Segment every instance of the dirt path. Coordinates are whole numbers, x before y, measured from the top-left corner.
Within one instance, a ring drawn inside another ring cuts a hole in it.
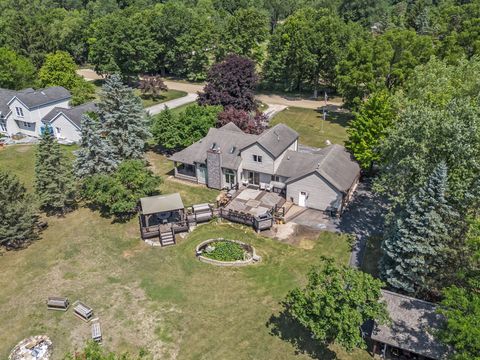
[[[315,100],[305,99],[297,97],[290,97],[285,95],[269,94],[257,94],[256,98],[260,101],[270,106],[273,105],[280,105],[288,107],[296,107],[312,109],[316,109],[324,105],[323,99]],[[164,81],[168,88],[176,90],[184,91],[190,94],[195,94],[203,89],[204,84],[197,84],[168,80]],[[90,69],[81,69],[76,71],[77,73],[90,81],[103,78]],[[342,106],[343,102],[339,99],[335,98],[336,99],[329,99],[327,104],[331,105]]]

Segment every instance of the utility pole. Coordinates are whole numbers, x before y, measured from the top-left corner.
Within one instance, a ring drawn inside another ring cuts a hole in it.
[[[321,133],[324,133],[324,123],[326,119],[327,112],[328,98],[326,90],[324,93],[324,101],[325,103],[323,109],[323,116],[321,126]]]

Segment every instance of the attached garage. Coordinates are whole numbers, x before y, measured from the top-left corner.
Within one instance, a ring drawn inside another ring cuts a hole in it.
[[[295,180],[287,185],[287,199],[297,205],[323,211],[332,208],[338,209],[342,202],[343,194],[337,190],[316,172],[315,172]]]

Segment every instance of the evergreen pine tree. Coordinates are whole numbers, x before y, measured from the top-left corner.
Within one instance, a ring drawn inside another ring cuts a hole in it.
[[[150,136],[148,119],[139,97],[135,95],[132,89],[123,84],[119,75],[113,75],[107,79],[103,89],[101,99],[99,106],[103,130],[111,145],[116,158],[120,162],[127,159],[139,159],[143,157],[143,152],[146,139]]]
[[[116,169],[117,163],[112,149],[108,141],[102,135],[100,125],[98,121],[94,119],[88,114],[83,114],[81,123],[82,125],[80,147],[75,164],[75,173],[78,178],[83,178],[91,175],[109,173]]]
[[[31,197],[27,192],[26,188],[22,185],[16,176],[11,174],[4,170],[0,170],[0,245],[12,248],[18,248],[35,239],[36,235],[35,229],[35,225],[37,221],[37,216],[35,212],[34,203]]]
[[[445,194],[447,187],[447,165],[442,161],[435,169],[424,186],[419,192],[410,199],[405,208],[394,221],[382,244],[383,255],[380,266],[383,279],[390,285],[395,288],[414,295],[423,294],[436,290],[438,285],[438,277],[444,264],[451,233],[448,223],[457,216],[449,206],[445,198]]]
[[[39,199],[40,208],[48,213],[55,214],[62,214],[75,203],[75,189],[71,166],[68,162],[66,156],[63,154],[60,146],[52,134],[52,130],[47,127],[42,134],[36,155],[35,174],[35,185],[36,193]]]

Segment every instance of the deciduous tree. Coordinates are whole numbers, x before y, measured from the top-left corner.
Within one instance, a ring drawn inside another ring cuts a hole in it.
[[[161,183],[161,178],[157,177],[147,168],[142,160],[128,160],[121,163],[113,174],[106,175],[102,174],[96,175],[86,178],[83,184],[83,196],[89,203],[100,209],[103,214],[109,216],[114,216],[120,219],[129,219],[136,211],[136,207],[140,198],[154,194]]]
[[[203,92],[199,93],[198,103],[201,105],[221,105],[225,108],[231,106],[239,110],[252,111],[257,110],[257,104],[254,96],[254,92],[258,79],[255,69],[255,64],[250,59],[236,55],[231,55],[226,57],[223,61],[212,66],[207,77],[207,84],[204,88]]]
[[[215,126],[218,115],[222,110],[222,106],[209,106],[191,105],[186,108],[184,112],[177,114],[168,109],[163,111],[153,119],[152,129],[152,133],[158,145],[169,150],[187,147],[188,146],[204,137],[208,133],[209,129]]]
[[[391,96],[385,91],[372,95],[368,100],[361,105],[359,111],[354,114],[354,118],[349,124],[347,131],[349,137],[346,143],[346,147],[354,156],[364,170],[371,170],[372,165],[380,160],[380,155],[378,147],[380,143],[386,136],[389,129],[394,123],[397,112]]]
[[[0,87],[9,89],[18,90],[29,87],[33,84],[36,72],[35,68],[28,58],[18,55],[15,51],[5,48],[0,48]]]
[[[382,282],[372,277],[368,274],[346,266],[336,266],[332,260],[327,260],[319,267],[313,268],[308,275],[308,283],[304,289],[298,288],[290,292],[283,303],[286,311],[291,316],[312,333],[312,337],[323,343],[336,343],[349,350],[359,347],[365,349],[366,345],[361,335],[360,327],[368,320],[374,319],[379,323],[385,323],[388,318],[385,305],[381,300],[381,292]]]
[[[451,358],[457,360],[480,360],[480,293],[478,288],[474,291],[453,286],[446,289],[443,293],[444,298],[437,310],[446,320],[445,324],[438,335],[439,339],[447,345],[452,346],[454,351]]]
[[[266,125],[268,122],[267,116],[260,111],[248,113],[248,112],[242,110],[238,110],[232,107],[230,107],[218,114],[217,126],[221,127],[231,122],[241,129],[243,131],[250,134],[260,134],[266,129]]]
[[[56,86],[62,86],[72,92],[72,105],[78,105],[94,98],[95,88],[93,84],[89,83],[76,73],[77,66],[71,56],[66,52],[62,51],[58,51],[54,53],[47,55],[44,63],[39,72],[39,82],[41,87]]]

